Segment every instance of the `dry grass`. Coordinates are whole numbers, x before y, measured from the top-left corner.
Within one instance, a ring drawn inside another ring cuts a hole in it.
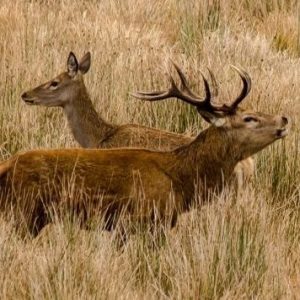
[[[86,77],[86,83],[98,111],[108,120],[118,123],[134,122],[169,130],[197,134],[205,124],[193,109],[175,101],[153,104],[139,102],[129,97],[128,92],[137,89],[163,88],[167,84],[164,73],[167,58],[171,57],[183,67],[196,90],[200,93],[203,89],[198,70],[208,66],[216,73],[221,89],[220,101],[230,101],[240,90],[239,78],[228,68],[230,63],[240,65],[250,72],[253,82],[253,90],[244,105],[261,111],[286,114],[291,120],[291,134],[284,140],[265,150],[257,156],[257,174],[253,189],[246,190],[241,200],[235,201],[230,193],[225,193],[211,203],[182,217],[176,229],[165,233],[165,237],[158,242],[143,230],[131,237],[124,248],[119,249],[114,236],[99,230],[83,231],[75,224],[62,219],[38,240],[22,240],[14,232],[12,224],[0,221],[0,299],[83,299],[155,299],[159,298],[182,299],[239,299],[258,298],[262,299],[297,298],[300,292],[300,233],[300,178],[299,139],[300,87],[299,83],[300,57],[300,24],[296,0],[250,1],[246,0],[178,1],[174,0],[144,1],[127,0],[81,1],[0,1],[0,92],[1,98],[0,121],[0,159],[4,159],[17,151],[41,147],[70,147],[75,145],[61,110],[27,106],[19,99],[22,92],[58,74],[65,66],[68,53],[71,49],[79,56],[90,49],[92,56],[92,69]]]

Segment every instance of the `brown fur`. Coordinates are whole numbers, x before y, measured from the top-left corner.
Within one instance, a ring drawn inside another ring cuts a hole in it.
[[[18,154],[0,164],[0,185],[2,197],[1,205],[2,209],[4,204],[17,207],[18,219],[25,220],[26,224],[31,231],[38,231],[48,222],[46,208],[63,204],[62,192],[65,180],[74,183],[76,194],[80,193],[89,199],[89,213],[86,205],[80,196],[71,203],[74,210],[83,215],[94,215],[103,216],[108,220],[116,220],[122,210],[135,219],[149,222],[155,219],[175,225],[177,214],[190,208],[198,192],[202,202],[207,200],[209,193],[221,191],[231,176],[237,162],[246,158],[256,153],[274,141],[286,135],[285,126],[287,122],[286,118],[256,113],[237,111],[235,115],[224,118],[221,123],[215,121],[214,117],[210,116],[213,125],[199,134],[197,138],[191,143],[169,152],[161,152],[138,149],[113,149],[107,150],[81,149],[35,150]],[[23,198],[16,200],[18,195],[22,195],[26,192],[30,197],[26,205],[22,204]],[[245,116],[255,116],[255,122],[245,122]],[[27,204],[31,205],[31,213],[29,218],[27,211]]]
[[[74,61],[77,58],[71,53],[68,60],[68,71],[61,74],[50,81],[37,87],[34,89],[23,94],[22,97],[25,102],[32,105],[55,106],[59,106],[63,108],[65,114],[74,137],[81,146],[85,148],[104,148],[127,147],[137,147],[146,148],[152,150],[172,150],[178,147],[189,143],[193,141],[194,137],[182,135],[134,124],[126,124],[122,125],[110,124],[97,114],[85,86],[82,75],[88,71],[90,63],[90,55],[88,52],[81,60],[78,66],[78,70],[74,71],[70,65],[70,56]],[[246,162],[237,162],[237,168],[235,171],[237,184],[241,190],[243,183],[250,180],[253,174],[249,169],[247,165],[253,165],[253,159],[249,157]],[[58,82],[57,88],[52,86],[52,82]],[[81,69],[80,65],[85,65],[85,68]]]

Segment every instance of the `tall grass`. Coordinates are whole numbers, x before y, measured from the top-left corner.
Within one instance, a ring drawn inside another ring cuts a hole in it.
[[[128,92],[138,89],[163,89],[167,87],[165,68],[169,56],[185,70],[193,88],[200,94],[204,93],[199,71],[209,67],[215,72],[220,88],[220,95],[217,100],[223,102],[230,101],[240,92],[241,84],[235,73],[230,70],[229,64],[241,65],[249,72],[253,81],[252,91],[242,105],[261,111],[287,115],[290,119],[290,134],[283,142],[278,142],[257,155],[257,173],[253,187],[245,190],[238,200],[227,190],[212,202],[181,217],[175,230],[165,232],[163,240],[158,242],[147,231],[140,229],[120,250],[115,235],[103,232],[100,227],[90,231],[82,231],[75,222],[55,219],[55,225],[37,239],[21,239],[14,231],[13,222],[0,221],[0,299],[54,299],[158,299],[209,299],[216,298],[231,299],[258,298],[269,299],[296,298],[300,291],[299,244],[300,212],[299,208],[300,192],[299,127],[300,99],[299,70],[299,14],[296,0],[240,1],[233,0],[193,1],[162,0],[158,1],[110,0],[92,1],[0,1],[0,160],[5,159],[17,151],[41,147],[49,148],[78,146],[73,139],[60,109],[27,106],[19,99],[22,92],[53,77],[66,68],[66,58],[72,49],[79,57],[89,50],[92,54],[92,67],[85,79],[89,92],[98,111],[110,122],[121,123],[133,122],[188,134],[197,134],[206,125],[192,108],[175,100],[152,104],[140,102],[128,96]]]

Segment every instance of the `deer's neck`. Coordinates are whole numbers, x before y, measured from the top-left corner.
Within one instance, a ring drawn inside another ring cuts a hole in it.
[[[177,175],[181,182],[187,183],[184,188],[185,192],[192,197],[195,192],[195,189],[198,184],[204,193],[209,190],[220,190],[231,177],[235,166],[240,159],[241,159],[236,145],[225,130],[219,128],[211,127],[199,134],[198,136],[191,144],[183,146],[175,151],[178,163],[176,167]]]
[[[101,142],[106,139],[106,137],[110,135],[114,128],[114,126],[110,124],[100,117],[95,110],[90,98],[87,92],[83,82],[82,81],[82,86],[74,99],[69,104],[64,107],[64,112],[67,116],[68,122],[75,139],[82,147],[89,148],[95,148],[100,146]]]

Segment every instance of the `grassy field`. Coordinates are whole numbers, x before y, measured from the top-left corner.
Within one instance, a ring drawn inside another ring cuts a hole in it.
[[[194,109],[174,100],[161,103],[143,103],[130,97],[128,92],[140,89],[164,88],[167,84],[165,71],[169,57],[177,62],[187,74],[194,90],[202,95],[203,87],[199,71],[209,67],[215,72],[220,87],[219,102],[232,101],[239,92],[241,85],[239,78],[230,68],[230,64],[241,66],[250,73],[253,84],[252,91],[242,105],[263,112],[284,114],[290,118],[290,134],[285,140],[277,142],[255,156],[257,168],[253,187],[246,190],[238,201],[230,192],[225,192],[210,203],[181,217],[175,230],[165,232],[164,241],[156,242],[145,230],[132,236],[123,248],[119,248],[115,235],[100,230],[82,231],[77,225],[60,219],[39,239],[22,239],[13,231],[13,222],[0,221],[0,299],[7,299],[283,299],[296,299],[300,294],[300,128],[300,7],[297,0],[212,0],[208,1],[162,0],[153,1],[119,0],[4,1],[0,0],[0,161],[19,151],[42,147],[50,148],[78,146],[73,139],[61,109],[25,106],[20,97],[23,92],[51,78],[65,70],[67,57],[72,49],[80,58],[87,50],[92,52],[92,66],[85,81],[97,111],[109,121],[117,123],[136,123],[194,135],[207,126]]]

